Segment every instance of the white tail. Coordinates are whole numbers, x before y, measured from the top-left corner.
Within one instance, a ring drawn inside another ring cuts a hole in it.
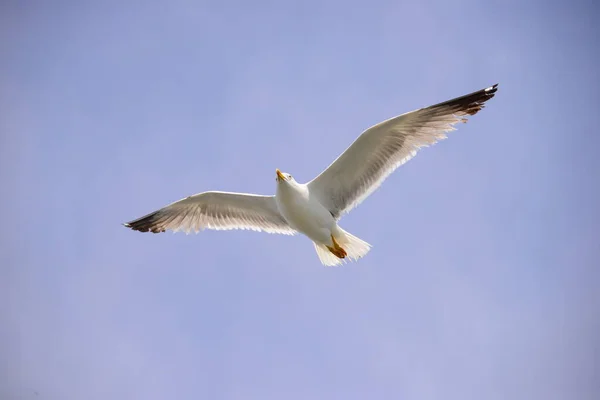
[[[340,228],[341,234],[334,236],[339,245],[346,251],[347,255],[346,259],[341,259],[331,253],[325,244],[314,243],[317,254],[322,264],[326,266],[335,266],[343,264],[347,260],[357,260],[365,256],[369,252],[371,245]]]

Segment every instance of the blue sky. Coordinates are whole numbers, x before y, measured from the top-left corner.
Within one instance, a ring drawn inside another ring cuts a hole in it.
[[[154,1],[146,2],[20,2],[0,5],[0,179],[2,183],[0,378],[0,397],[7,399],[366,399],[593,399],[600,393],[599,211],[598,106],[598,7],[591,2],[503,1],[240,2]],[[275,193],[274,168],[292,173],[298,181],[308,181],[340,154],[367,127],[392,116],[499,83],[501,88],[486,109],[444,141],[424,151],[390,177],[380,189],[341,222],[341,226],[374,245],[366,259],[340,268],[322,268],[308,239],[244,232],[150,235],[129,231],[119,224],[205,189]]]

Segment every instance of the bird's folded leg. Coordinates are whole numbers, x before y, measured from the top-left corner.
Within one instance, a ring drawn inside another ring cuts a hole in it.
[[[347,256],[347,252],[339,245],[333,236],[332,234],[331,236],[332,242],[334,247],[326,246],[332,254],[341,259],[343,259]]]

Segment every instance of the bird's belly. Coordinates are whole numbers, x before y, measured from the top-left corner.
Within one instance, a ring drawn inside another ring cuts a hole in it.
[[[291,227],[307,236],[314,241],[321,242],[327,242],[330,240],[331,230],[335,222],[328,210],[319,203],[307,201],[294,201],[292,202],[283,202],[280,206],[280,211]]]

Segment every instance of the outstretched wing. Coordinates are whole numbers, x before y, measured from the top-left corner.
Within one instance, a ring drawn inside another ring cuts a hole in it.
[[[497,90],[497,84],[458,98],[401,115],[382,122],[364,131],[352,145],[343,153],[324,171],[308,184],[310,192],[314,194],[323,205],[327,207],[336,219],[359,204],[382,184],[385,179],[396,169],[416,155],[419,149],[433,144],[446,137],[446,132],[455,130],[454,125],[460,122],[467,123],[467,116],[473,116],[484,107],[484,103],[493,97]]]
[[[186,233],[207,229],[223,230],[242,229],[292,235],[296,233],[288,224],[279,212],[274,196],[268,196],[223,192],[205,192],[188,197],[140,218],[124,224],[125,226],[137,231],[158,233],[170,230],[176,232],[183,229]]]

